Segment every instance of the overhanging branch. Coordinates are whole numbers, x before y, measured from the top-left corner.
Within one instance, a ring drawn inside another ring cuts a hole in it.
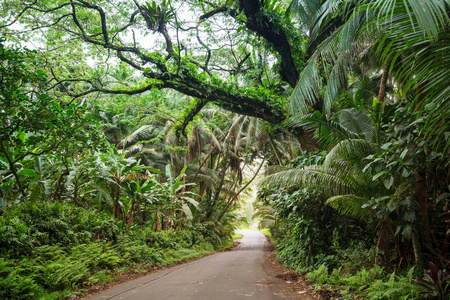
[[[280,57],[280,73],[284,81],[288,82],[291,87],[295,87],[296,85],[299,74],[297,70],[297,64],[293,58],[291,46],[288,38],[288,34],[284,29],[280,21],[281,17],[274,12],[266,11],[261,5],[261,0],[239,0],[239,9],[244,12],[247,19],[245,23],[246,27],[265,39],[273,47]],[[201,16],[199,20],[204,20],[220,13],[225,13],[234,18],[238,16],[239,12],[226,6],[218,7],[206,1],[210,5],[215,9]],[[272,16],[278,16],[278,19],[270,17]]]

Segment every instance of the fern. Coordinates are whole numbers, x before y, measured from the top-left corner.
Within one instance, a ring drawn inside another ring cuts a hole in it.
[[[47,262],[43,270],[42,276],[39,278],[43,285],[47,287],[51,290],[61,290],[66,288],[71,287],[88,279],[90,274],[89,270],[86,265],[82,262],[74,260],[69,257],[63,257],[57,260]]]
[[[328,269],[325,264],[322,264],[318,269],[308,273],[307,276],[308,278],[311,282],[319,284],[323,284],[328,283],[329,280]]]
[[[6,259],[4,258],[0,258],[0,299],[29,299],[42,293],[42,290],[32,277],[22,274],[24,270],[21,266],[15,266],[15,261]]]
[[[387,281],[383,281],[382,279],[377,280],[369,287],[365,293],[369,299],[375,299],[373,300],[384,299],[397,299],[401,300],[416,299],[423,299],[423,296],[419,295],[420,288],[415,285],[413,277],[414,268],[411,268],[408,273],[406,277],[400,276],[396,276],[395,271],[388,277]]]

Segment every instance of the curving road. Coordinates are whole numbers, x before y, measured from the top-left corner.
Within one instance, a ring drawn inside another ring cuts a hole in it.
[[[193,262],[177,266],[142,277],[138,279],[121,284],[95,295],[89,299],[101,300],[112,299],[116,300],[123,299],[138,300],[159,299],[170,300],[191,299],[195,300],[250,299],[264,300],[269,299],[279,299],[270,289],[270,278],[264,270],[264,246],[267,238],[260,232],[255,230],[241,230],[237,232],[242,234],[241,244],[233,251],[218,253]]]

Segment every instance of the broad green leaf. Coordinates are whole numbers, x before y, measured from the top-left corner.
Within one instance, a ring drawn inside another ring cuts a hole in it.
[[[374,181],[381,177],[382,176],[389,173],[388,171],[382,171],[373,176],[372,180]]]
[[[31,169],[23,169],[17,172],[20,175],[34,177],[39,177],[39,174],[35,171]]]

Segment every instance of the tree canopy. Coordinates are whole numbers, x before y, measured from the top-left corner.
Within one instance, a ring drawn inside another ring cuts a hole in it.
[[[290,1],[260,0],[151,0],[91,0],[12,0],[2,3],[0,14],[0,87],[0,163],[0,208],[20,202],[33,202],[47,199],[105,211],[125,227],[148,222],[156,230],[198,226],[205,234],[219,239],[229,233],[235,215],[231,213],[242,202],[251,183],[264,169],[266,174],[259,187],[259,199],[272,207],[258,207],[283,240],[279,255],[288,263],[308,269],[322,264],[335,269],[338,258],[351,260],[352,249],[372,254],[374,263],[400,269],[414,264],[421,269],[427,261],[433,261],[440,267],[449,267],[450,134],[449,0],[294,0]],[[242,204],[250,217],[253,203]]]
[[[34,40],[48,60],[48,65],[52,70],[51,82],[53,87],[75,98],[97,93],[122,94],[139,94],[152,89],[170,88],[196,98],[195,102],[186,113],[186,119],[180,125],[181,130],[209,101],[231,111],[260,118],[277,125],[286,118],[286,91],[295,86],[304,60],[304,37],[285,14],[286,3],[252,1],[228,1],[224,2],[194,1],[131,2],[127,1],[37,1],[26,4],[12,1],[4,5],[2,29],[12,37],[17,37],[11,27],[15,23],[23,34]],[[98,70],[108,62],[121,60],[128,70],[146,78],[137,84],[130,86],[112,86]],[[97,70],[92,70],[83,62],[78,60],[80,56],[91,57],[98,63]],[[60,64],[61,56],[66,61],[73,59],[72,65]],[[11,21],[9,16],[17,16]]]

